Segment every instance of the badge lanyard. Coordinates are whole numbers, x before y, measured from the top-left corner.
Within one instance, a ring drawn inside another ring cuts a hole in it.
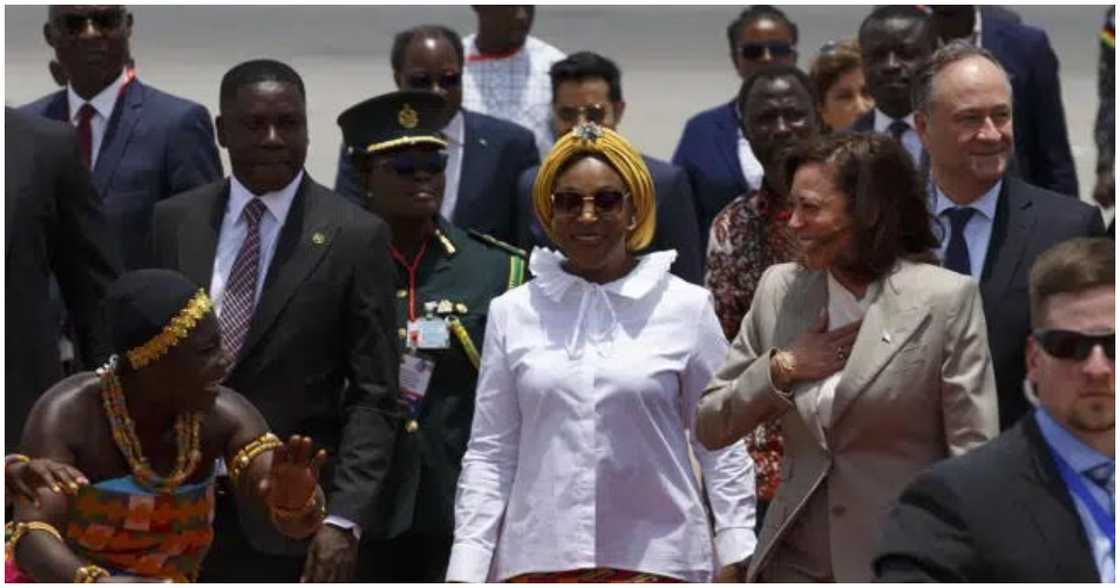
[[[418,267],[426,251],[428,240],[425,240],[422,244],[418,253],[412,263],[409,263],[399,251],[394,246],[390,245],[390,250],[391,256],[405,268],[408,273],[408,321],[416,321],[416,276]]]
[[[1081,499],[1089,511],[1092,518],[1100,530],[1109,540],[1111,553],[1115,554],[1115,523],[1113,518],[1106,510],[1093,496],[1081,477],[1058,452],[1051,448],[1051,452],[1054,457],[1061,475],[1072,492]]]

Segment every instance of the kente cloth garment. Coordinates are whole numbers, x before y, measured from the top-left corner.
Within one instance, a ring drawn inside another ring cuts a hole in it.
[[[796,242],[788,229],[789,209],[776,197],[764,188],[738,197],[728,204],[713,220],[708,246],[705,281],[714,298],[716,313],[726,337],[733,341],[750,306],[761,275],[771,265],[792,261],[796,253]],[[761,425],[745,438],[747,450],[756,464],[758,500],[773,500],[779,483],[782,452],[780,421],[775,420]]]
[[[593,568],[549,573],[529,573],[520,575],[508,580],[509,583],[683,583],[682,580],[659,575],[611,568]]]

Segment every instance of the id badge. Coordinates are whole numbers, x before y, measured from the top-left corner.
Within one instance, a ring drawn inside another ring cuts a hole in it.
[[[407,406],[411,418],[415,419],[419,412],[420,404],[426,394],[433,372],[435,362],[411,353],[402,353],[399,374],[399,393]]]
[[[450,331],[445,321],[438,318],[421,318],[408,323],[407,333],[409,346],[415,349],[432,350],[442,350],[450,348]]]

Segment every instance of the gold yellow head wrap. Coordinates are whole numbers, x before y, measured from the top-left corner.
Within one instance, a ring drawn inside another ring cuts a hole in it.
[[[554,189],[558,171],[573,158],[585,154],[599,155],[606,159],[622,178],[627,187],[635,214],[635,225],[628,235],[626,241],[627,251],[634,252],[645,248],[652,240],[655,228],[655,192],[651,176],[641,156],[625,138],[612,130],[590,123],[583,123],[557,141],[541,166],[535,180],[532,193],[534,209],[541,226],[552,240],[557,241],[550,228],[553,215],[551,194]]]

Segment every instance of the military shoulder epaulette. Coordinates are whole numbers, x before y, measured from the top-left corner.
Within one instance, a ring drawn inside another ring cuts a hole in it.
[[[467,229],[468,235],[475,239],[484,243],[502,250],[511,255],[527,260],[528,256],[527,252],[510,244],[506,243],[491,236],[480,232],[474,229]]]

